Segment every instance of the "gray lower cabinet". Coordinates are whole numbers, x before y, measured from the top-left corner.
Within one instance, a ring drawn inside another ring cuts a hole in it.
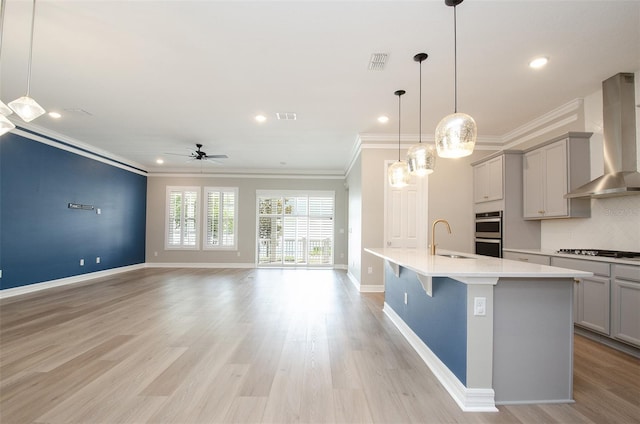
[[[622,341],[640,347],[640,266],[632,266],[613,264],[613,271],[612,300],[612,321],[611,336]]]
[[[545,255],[530,254],[528,253],[511,252],[505,251],[503,254],[503,259],[513,260],[517,261],[526,262],[544,265],[550,265],[550,257]]]
[[[610,335],[610,310],[611,300],[610,296],[611,284],[611,266],[609,263],[563,258],[551,257],[551,265],[560,267],[585,271],[594,273],[594,277],[581,278],[576,280],[574,295],[574,318],[575,324],[606,335]]]

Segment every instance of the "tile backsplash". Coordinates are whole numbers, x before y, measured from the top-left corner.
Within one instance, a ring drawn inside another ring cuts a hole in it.
[[[562,248],[588,248],[633,251],[640,252],[640,195],[626,196],[591,200],[591,218],[579,219],[563,219],[542,221],[541,236],[541,248],[556,250]]]

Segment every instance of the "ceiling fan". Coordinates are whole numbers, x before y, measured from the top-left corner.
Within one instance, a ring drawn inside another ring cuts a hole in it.
[[[209,155],[204,151],[200,149],[204,146],[198,142],[196,145],[197,149],[194,151],[192,151],[190,155],[185,155],[173,153],[167,153],[172,155],[187,156],[193,160],[197,160],[213,162],[220,163],[215,159],[225,159],[229,157],[224,154]]]

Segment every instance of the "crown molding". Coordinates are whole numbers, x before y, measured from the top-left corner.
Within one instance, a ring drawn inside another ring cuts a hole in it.
[[[578,98],[542,115],[515,129],[501,136],[503,145],[511,145],[519,144],[531,138],[528,133],[535,131],[539,135],[543,134],[552,130],[559,126],[551,123],[569,114],[573,114],[574,118],[571,122],[578,119],[577,113],[583,108],[584,99]]]
[[[98,148],[78,141],[72,138],[32,125],[21,125],[16,127],[10,133],[38,142],[81,156],[115,167],[144,176],[149,175],[143,165],[137,163],[120,157]]]
[[[227,178],[250,179],[307,179],[342,180],[346,177],[343,172],[319,173],[312,173],[309,171],[303,171],[279,174],[274,171],[267,170],[261,173],[254,170],[251,171],[241,172],[230,171],[225,173],[192,173],[170,172],[155,172],[147,174],[149,178],[158,178],[162,177],[179,178]]]

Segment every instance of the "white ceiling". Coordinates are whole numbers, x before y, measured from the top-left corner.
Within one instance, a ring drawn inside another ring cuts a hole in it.
[[[261,172],[305,172],[344,174],[359,134],[388,134],[391,141],[397,140],[397,89],[403,89],[402,134],[409,139],[418,133],[418,64],[411,58],[421,51],[430,55],[423,65],[423,137],[428,138],[441,118],[453,111],[453,10],[441,0],[405,1],[89,1],[39,0],[36,8],[31,94],[45,109],[64,114],[58,121],[44,115],[27,126],[14,116],[13,121],[22,127],[56,133],[133,162],[150,171]],[[476,118],[480,141],[499,137],[557,107],[599,90],[602,80],[618,72],[632,72],[640,69],[640,1],[467,0],[458,7],[458,109]],[[31,12],[31,0],[6,0],[1,70],[1,99],[6,103],[25,94]],[[203,143],[205,152],[230,156],[221,164],[206,164],[166,153],[185,153],[196,143]],[[367,70],[373,52],[389,53],[389,61],[383,71]],[[526,64],[537,55],[549,56],[551,62],[544,70],[533,71]],[[276,112],[297,112],[297,121],[276,121]],[[375,120],[382,113],[392,118],[385,126]],[[260,112],[269,118],[261,125],[252,119]],[[162,168],[155,164],[157,157],[166,160]]]

